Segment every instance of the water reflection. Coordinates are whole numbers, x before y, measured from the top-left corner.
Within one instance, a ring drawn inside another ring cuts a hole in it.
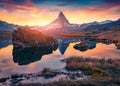
[[[91,38],[68,38],[64,37],[66,38],[59,37],[57,38],[58,40],[58,44],[59,42],[58,48],[61,54],[64,55],[64,54],[69,46],[70,44],[71,43],[78,42],[78,44],[81,42],[87,43],[87,47],[85,49],[81,48],[77,49],[76,48],[74,49],[79,50],[83,52],[84,52],[88,50],[90,50],[96,48],[96,45],[99,43],[101,43],[96,40]],[[109,41],[102,41],[102,43],[107,45],[114,44]],[[120,46],[117,46],[115,43],[116,48],[119,49],[120,49]],[[74,47],[74,46],[73,45],[73,47]]]
[[[70,43],[80,41],[83,39],[75,38],[69,38],[63,37],[59,37],[55,39],[59,40],[58,41],[58,48],[61,54],[64,55],[64,54],[69,46]]]
[[[69,46],[70,43],[75,42],[83,42],[87,44],[87,47],[85,48],[78,48],[80,49],[76,48],[74,49],[79,50],[83,52],[87,50],[96,48],[97,41],[93,40],[88,38],[89,39],[84,38],[78,39],[80,38],[57,38],[58,40],[59,45],[58,46],[59,50],[62,55],[64,55],[64,54]],[[105,44],[109,44],[107,43],[105,42]],[[77,44],[76,43],[76,45],[77,45]],[[78,43],[78,45],[79,45],[79,44]]]
[[[0,40],[0,48],[6,47],[7,46],[11,44],[13,42],[10,40]]]
[[[57,48],[57,46],[53,46],[55,47],[43,48],[17,48],[13,47],[13,60],[14,62],[19,64],[20,65],[26,65],[33,62],[37,61],[41,59],[43,55],[51,54],[53,51],[54,49],[54,52]]]
[[[73,46],[76,50],[79,50],[83,52],[88,50],[96,48],[96,46],[97,42],[91,41],[85,41],[87,42],[82,42],[77,44]]]
[[[58,47],[61,54],[64,55],[64,54],[66,50],[69,45],[69,43],[65,43],[65,42],[61,40],[59,43]]]
[[[49,67],[53,69],[61,69],[65,67],[65,64],[62,62],[61,61],[62,59],[71,57],[72,56],[78,56],[98,58],[104,57],[113,58],[119,58],[120,56],[120,52],[114,44],[107,43],[107,45],[102,43],[97,43],[96,41],[88,39],[70,38],[58,38],[58,42],[59,42],[58,48],[56,47],[52,48],[40,49],[23,49],[17,48],[19,49],[13,48],[13,45],[11,45],[4,47],[0,49],[0,69],[1,71],[23,73],[35,73],[40,71],[45,67]],[[79,50],[74,49],[73,46],[81,42],[88,42],[90,46],[89,49],[83,52]],[[0,75],[1,77],[1,73]]]

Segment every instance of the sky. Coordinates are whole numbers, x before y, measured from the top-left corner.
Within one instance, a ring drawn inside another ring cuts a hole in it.
[[[68,19],[70,23],[74,23],[79,24],[91,22],[96,21],[100,22],[106,20],[116,20],[120,18],[120,0],[0,0],[0,20],[5,21],[9,23],[12,23],[20,25],[28,25],[32,26],[36,25],[40,25],[40,26],[49,24],[51,22],[57,18],[60,11],[62,11],[65,15],[67,19]]]

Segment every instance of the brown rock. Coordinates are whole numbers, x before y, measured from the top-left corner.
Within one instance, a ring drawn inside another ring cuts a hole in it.
[[[13,36],[12,41],[14,46],[20,47],[24,47],[22,48],[27,47],[48,47],[56,45],[58,45],[57,40],[52,37],[51,37],[44,35],[40,32],[36,30],[32,30],[26,27],[21,27],[23,28],[18,28],[18,29],[13,31]]]

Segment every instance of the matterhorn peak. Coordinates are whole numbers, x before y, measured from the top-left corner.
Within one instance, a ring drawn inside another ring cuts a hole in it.
[[[62,11],[61,11],[58,16],[58,18],[62,17],[66,18],[65,17]]]
[[[64,16],[63,12],[60,12],[57,19],[56,19],[52,22],[50,24],[47,28],[48,29],[53,28],[57,28],[55,27],[60,28],[61,28],[69,26],[70,23],[69,22],[65,16]]]
[[[69,22],[64,15],[63,12],[60,12],[57,19],[59,21],[62,23],[70,24],[69,23]]]

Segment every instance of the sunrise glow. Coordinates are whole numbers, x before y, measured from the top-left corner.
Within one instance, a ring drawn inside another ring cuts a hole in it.
[[[93,2],[91,2],[88,0],[86,2],[80,0],[77,1],[68,1],[70,2],[62,1],[57,1],[51,2],[50,0],[46,1],[32,0],[14,0],[16,1],[8,0],[3,0],[5,1],[0,1],[0,20],[6,21],[10,23],[13,23],[21,25],[28,25],[32,26],[34,25],[38,25],[42,26],[48,24],[53,21],[53,20],[57,18],[57,14],[58,15],[60,11],[64,11],[63,12],[67,18],[70,22],[71,23],[75,23],[79,24],[84,23],[96,21],[103,21],[108,19],[113,20],[115,20],[119,18],[120,17],[119,12],[120,5],[119,4],[119,0],[117,1],[101,0],[95,1],[97,0],[93,0]],[[81,3],[80,5],[80,1],[81,1]],[[49,5],[47,4],[50,3]],[[82,3],[83,2],[83,5]]]

